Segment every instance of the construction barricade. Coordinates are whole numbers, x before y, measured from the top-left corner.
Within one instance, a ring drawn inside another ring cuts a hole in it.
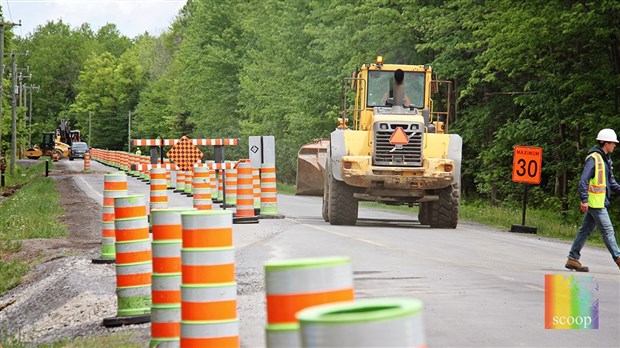
[[[181,347],[239,347],[239,325],[236,308],[236,299],[237,289],[235,280],[234,251],[232,235],[232,213],[228,211],[209,211],[181,212],[183,234],[182,250],[181,321]]]
[[[254,212],[254,202],[252,169],[249,160],[240,160],[237,166],[237,198],[236,211],[233,220],[234,223],[258,223],[258,219]]]
[[[262,163],[261,168],[260,184],[261,190],[261,199],[260,214],[259,218],[281,218],[285,217],[278,213],[277,204],[276,168],[274,164]]]
[[[349,257],[326,257],[322,258],[315,258],[272,261],[265,264],[265,281],[267,312],[266,343],[268,348],[285,347],[300,347],[299,326],[295,316],[297,312],[308,307],[328,303],[344,301],[352,301],[354,297],[352,268]]]
[[[150,209],[164,209],[168,208],[168,194],[167,189],[168,187],[166,179],[166,168],[150,168],[150,175],[151,178],[150,183]]]
[[[237,202],[237,171],[234,167],[230,169],[226,169],[223,173],[224,187],[225,203],[225,207],[223,201],[222,208],[230,207],[234,207]],[[232,164],[235,162],[226,162]]]
[[[161,210],[157,209],[151,210],[153,266],[152,283],[151,330],[151,336],[150,347],[178,347],[180,343],[181,297],[181,259],[182,233],[181,212],[193,210],[193,208],[173,208]]]
[[[106,263],[114,263],[116,258],[115,247],[114,206],[114,197],[127,196],[127,176],[122,172],[104,174],[103,206],[102,217],[102,250],[101,257],[96,259],[92,259],[92,262],[97,264]]]
[[[151,293],[152,258],[148,219],[146,212],[146,201],[144,195],[114,197],[114,205],[117,258],[116,262],[117,298],[117,316],[103,319],[103,326],[110,327],[131,324],[145,323],[150,321]]]
[[[342,302],[317,306],[300,311],[297,315],[300,323],[300,332],[302,347],[306,348],[323,347],[404,347],[423,348],[427,347],[425,338],[422,314],[423,306],[422,302],[416,299],[400,298],[379,298],[377,299],[365,299],[352,302]]]

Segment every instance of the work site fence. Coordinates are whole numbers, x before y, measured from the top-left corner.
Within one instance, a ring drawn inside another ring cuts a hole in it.
[[[220,163],[210,160],[204,161],[197,161],[190,170],[182,170],[167,158],[158,158],[156,163],[151,163],[151,157],[122,151],[116,151],[97,149],[91,149],[91,158],[95,161],[118,169],[151,185],[151,199],[158,201],[160,208],[167,204],[167,193],[164,188],[190,197],[194,196],[196,183],[200,185],[198,189],[198,196],[194,198],[194,207],[201,210],[210,209],[206,192],[209,186],[211,194],[208,200],[214,203],[221,203],[224,208],[232,207],[237,209],[235,216],[235,223],[253,223],[259,218],[284,218],[278,212],[277,206],[276,183],[276,168],[274,164],[266,163],[261,164],[261,168],[251,168],[249,160],[227,161]],[[238,196],[240,190],[242,198],[241,207],[238,203]],[[201,179],[195,181],[194,176],[196,171]],[[241,181],[238,172],[239,168],[242,172]],[[154,172],[157,177],[153,178]]]

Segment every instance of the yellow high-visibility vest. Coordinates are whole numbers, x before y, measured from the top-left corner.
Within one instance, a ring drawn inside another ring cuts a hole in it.
[[[601,155],[597,152],[593,152],[587,157],[592,157],[595,162],[595,166],[594,177],[590,179],[588,189],[588,206],[592,208],[603,208],[605,204],[606,192],[606,179],[605,166],[604,161]]]

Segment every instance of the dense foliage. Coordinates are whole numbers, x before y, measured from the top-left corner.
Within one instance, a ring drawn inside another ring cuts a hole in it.
[[[620,2],[588,0],[578,1],[548,0],[543,1],[399,0],[260,0],[241,1],[189,0],[166,32],[156,38],[147,34],[129,40],[110,24],[94,33],[87,24],[74,29],[59,21],[46,24],[27,37],[10,41],[5,45],[33,52],[19,63],[31,66],[33,83],[41,86],[35,97],[34,112],[38,132],[53,129],[60,118],[70,118],[76,128],[87,130],[89,112],[92,117],[92,145],[120,150],[127,147],[128,113],[132,113],[132,138],[175,137],[186,134],[192,137],[240,138],[242,146],[227,151],[227,158],[246,157],[247,135],[275,135],[279,179],[291,182],[295,176],[296,152],[303,143],[329,135],[339,114],[341,100],[340,79],[381,52],[387,62],[432,65],[439,78],[453,81],[452,132],[461,134],[464,140],[463,188],[466,196],[477,195],[496,203],[520,197],[524,185],[510,182],[513,145],[541,146],[544,152],[543,182],[532,191],[533,202],[566,210],[575,202],[575,187],[585,154],[601,127],[618,127],[620,100]],[[9,133],[4,119],[3,138],[5,149]]]

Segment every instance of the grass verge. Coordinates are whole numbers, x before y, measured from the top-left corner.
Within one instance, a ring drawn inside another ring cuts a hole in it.
[[[17,285],[30,266],[28,262],[13,260],[11,255],[20,250],[22,245],[21,240],[35,238],[54,238],[66,235],[67,231],[66,227],[57,220],[65,212],[58,204],[60,197],[56,190],[53,179],[39,176],[44,165],[39,164],[26,169],[21,168],[15,173],[20,173],[19,177],[26,184],[0,204],[0,264],[0,295]]]
[[[98,348],[120,347],[125,348],[136,348],[143,347],[144,343],[136,340],[132,333],[113,333],[103,336],[97,336],[85,338],[79,338],[71,340],[65,340],[53,343],[38,345],[39,348],[77,348],[81,347]],[[31,345],[18,341],[19,340],[4,338],[0,337],[0,347],[7,348],[22,348],[31,347]]]

